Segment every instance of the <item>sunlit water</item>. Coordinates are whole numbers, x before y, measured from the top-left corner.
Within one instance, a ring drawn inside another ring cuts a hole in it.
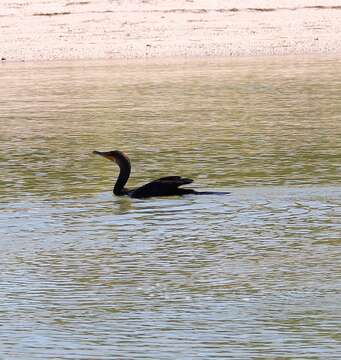
[[[340,241],[341,219],[340,162],[341,156],[341,61],[333,59],[270,59],[185,62],[181,64],[100,63],[0,64],[0,333],[0,359],[236,359],[339,358],[341,351]],[[113,197],[111,190],[118,170],[113,163],[91,154],[93,150],[123,149],[131,158],[133,169],[131,186],[165,175],[181,175],[195,179],[195,188],[231,191],[231,196],[191,196],[142,200]]]

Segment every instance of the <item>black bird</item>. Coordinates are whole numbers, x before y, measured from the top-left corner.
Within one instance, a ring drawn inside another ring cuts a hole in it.
[[[93,153],[104,157],[116,163],[120,169],[119,175],[116,181],[113,191],[116,196],[123,196],[125,195],[134,198],[145,198],[159,196],[169,196],[191,194],[198,194],[202,195],[209,194],[230,194],[225,192],[199,192],[193,189],[184,188],[180,188],[180,186],[192,183],[194,180],[187,178],[183,178],[179,176],[171,176],[163,177],[139,187],[131,189],[125,188],[125,186],[129,178],[131,170],[131,166],[129,158],[123,152],[115,150],[116,151],[106,151],[108,152],[94,151]]]

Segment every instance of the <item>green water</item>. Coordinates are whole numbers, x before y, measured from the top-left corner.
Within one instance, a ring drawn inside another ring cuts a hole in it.
[[[19,64],[0,64],[0,336],[0,359],[239,359],[338,358],[341,351],[341,263],[340,259],[341,207],[341,60],[326,58],[270,58],[153,63],[86,62]],[[117,170],[113,163],[91,154],[95,150],[124,150],[131,159],[133,170],[129,185],[134,186],[162,176],[179,175],[193,178],[195,189],[230,191],[230,196],[191,196],[142,200],[112,197],[112,189]]]

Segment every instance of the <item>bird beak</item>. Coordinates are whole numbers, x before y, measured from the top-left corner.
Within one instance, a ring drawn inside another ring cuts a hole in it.
[[[116,160],[114,156],[113,156],[111,152],[107,152],[93,151],[93,154],[99,155],[108,159],[114,162],[116,162]]]

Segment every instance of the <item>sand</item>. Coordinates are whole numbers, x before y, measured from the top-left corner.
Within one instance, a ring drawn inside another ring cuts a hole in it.
[[[116,59],[182,57],[207,57],[318,54],[341,54],[341,1],[315,0],[238,0],[137,0],[125,1],[103,0],[1,0],[0,5],[0,57],[9,61],[61,60],[80,59]]]

